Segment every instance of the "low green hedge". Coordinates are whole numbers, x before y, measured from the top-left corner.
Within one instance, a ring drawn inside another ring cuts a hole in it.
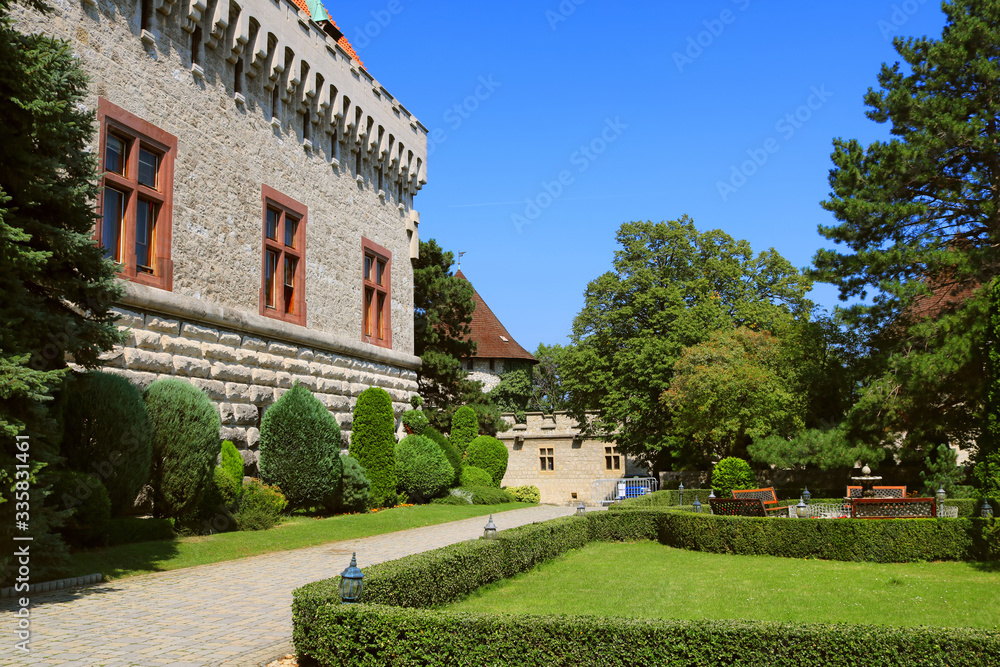
[[[670,506],[676,506],[680,504],[679,492],[675,490],[661,490],[637,497],[624,500],[610,506],[611,508],[620,507],[636,508],[643,507],[648,508]],[[696,497],[706,506],[712,489],[685,489],[683,498],[684,504],[689,505],[693,503]]]
[[[498,616],[426,611],[462,598],[478,588],[515,575],[591,541],[657,540],[667,545],[710,552],[875,561],[967,559],[1000,560],[1000,521],[979,519],[877,520],[803,520],[712,516],[673,509],[624,509],[614,512],[594,512],[502,531],[494,541],[473,540],[366,568],[364,605],[340,605],[337,577],[304,586],[293,593],[293,638],[299,657],[313,657],[323,665],[497,664],[550,665],[616,664],[782,665],[819,664],[867,665],[990,665],[1000,648],[1000,634],[983,631],[707,621],[691,622],[555,616]]]
[[[697,665],[712,667],[775,665],[804,667],[850,665],[897,667],[904,665],[947,665],[951,667],[987,667],[995,664],[1000,651],[1000,633],[982,630],[806,624],[717,620],[676,621],[588,616],[501,615],[405,609],[375,605],[335,605],[319,608],[313,623],[316,638],[310,653],[323,665],[399,666],[418,665],[438,666],[467,665],[578,666]]]

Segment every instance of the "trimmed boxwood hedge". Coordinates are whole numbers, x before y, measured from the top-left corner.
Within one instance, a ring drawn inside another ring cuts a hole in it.
[[[657,507],[678,506],[680,502],[679,492],[675,490],[661,490],[644,495],[624,500],[609,507],[650,508]],[[696,497],[707,507],[710,493],[712,493],[712,489],[685,489],[683,499],[686,505],[692,504]]]
[[[340,605],[337,577],[304,586],[293,593],[294,642],[300,658],[311,657],[322,665],[499,664],[545,665],[668,664],[739,665],[777,664],[783,665],[918,665],[992,665],[1000,648],[1000,633],[980,630],[717,621],[674,621],[596,617],[486,615],[427,610],[463,598],[477,588],[526,571],[569,550],[599,540],[675,539],[696,544],[692,537],[707,530],[716,534],[715,544],[731,543],[748,553],[761,553],[752,543],[769,537],[769,527],[796,526],[789,535],[809,538],[809,529],[819,523],[831,526],[828,537],[841,530],[841,539],[891,539],[913,533],[933,534],[935,522],[947,533],[958,526],[982,536],[997,520],[805,521],[706,516],[671,510],[628,510],[588,513],[584,519],[569,517],[502,531],[494,541],[469,541],[366,568],[364,604]],[[874,526],[911,525],[900,533]],[[1000,559],[1000,549],[993,543],[992,559]]]
[[[583,616],[557,616],[462,613],[369,605],[335,605],[321,607],[313,622],[316,638],[310,654],[322,665],[399,666],[505,665],[575,667],[579,666],[696,665],[711,667],[778,665],[785,667],[841,666],[898,667],[905,665],[947,665],[951,667],[986,667],[994,665],[1000,652],[1000,633],[983,630],[943,628],[903,628],[861,625],[837,625],[718,620],[691,621]]]

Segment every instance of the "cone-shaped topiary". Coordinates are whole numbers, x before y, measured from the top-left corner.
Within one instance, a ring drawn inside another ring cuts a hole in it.
[[[394,453],[398,485],[413,500],[418,502],[428,500],[438,496],[447,490],[454,477],[454,470],[439,445],[427,437],[411,434],[396,444]]]
[[[463,406],[456,411],[453,416],[451,425],[450,440],[456,447],[461,454],[464,455],[469,444],[478,436],[479,430],[478,420],[475,412],[471,407]]]
[[[342,466],[340,458],[341,435],[338,421],[305,386],[296,383],[266,411],[261,423],[259,462],[262,481],[279,487],[292,509],[326,504],[337,491],[342,473]]]
[[[438,444],[441,448],[452,467],[454,472],[453,479],[449,486],[458,486],[463,464],[462,457],[457,448],[442,434],[435,428],[428,426],[424,431],[422,435],[429,438]]]
[[[466,452],[465,465],[481,468],[489,473],[492,480],[491,485],[499,489],[507,468],[509,455],[507,449],[502,442],[491,436],[484,435],[478,437],[469,444]]]
[[[244,474],[244,461],[242,456],[231,441],[227,440],[222,442],[220,457],[221,461],[220,465],[231,477],[242,485]]]
[[[349,454],[358,460],[371,484],[369,505],[373,507],[391,506],[395,504],[397,480],[394,457],[395,437],[395,423],[391,398],[385,390],[377,387],[370,387],[359,395],[354,411]]]
[[[149,478],[153,442],[153,431],[140,391],[123,377],[101,372],[88,372],[76,376],[67,386],[62,454],[67,460],[67,467],[78,471],[96,474],[101,480],[110,498],[112,515],[119,515],[132,507],[133,502]]]
[[[754,473],[746,461],[737,457],[728,457],[718,461],[713,470],[711,484],[717,495],[724,498],[730,497],[732,490],[748,489],[755,488],[756,484]]]
[[[214,487],[214,469],[222,446],[219,438],[220,420],[218,410],[205,393],[187,382],[172,378],[165,378],[152,383],[142,395],[154,430],[150,484],[153,490],[153,510],[156,517],[185,518],[195,514],[204,493]]]

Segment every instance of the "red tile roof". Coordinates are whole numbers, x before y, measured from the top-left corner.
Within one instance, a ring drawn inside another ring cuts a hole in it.
[[[477,343],[477,349],[474,358],[506,359],[519,359],[538,363],[536,359],[517,342],[513,338],[475,289],[473,297],[477,306],[472,317],[470,338]],[[455,277],[469,281],[460,270],[456,272]]]
[[[363,63],[357,53],[349,42],[347,38],[333,20],[328,11],[324,6],[324,11],[326,18],[341,35],[337,42],[350,56],[352,59],[357,61],[363,67]],[[307,15],[311,15],[308,5],[305,0],[291,0],[300,10],[304,11]],[[324,20],[313,17],[313,20]]]

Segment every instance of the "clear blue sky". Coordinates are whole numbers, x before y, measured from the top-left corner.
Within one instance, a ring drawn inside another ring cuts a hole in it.
[[[765,2],[761,0],[705,0],[698,2],[611,2],[607,0],[516,0],[500,3],[382,0],[368,3],[327,3],[332,16],[354,45],[369,71],[433,132],[427,184],[416,198],[422,239],[435,238],[446,250],[465,251],[462,270],[516,339],[525,347],[566,342],[588,282],[610,268],[619,224],[632,220],[667,220],[690,214],[699,230],[717,229],[750,241],[755,251],[773,247],[798,267],[808,266],[817,248],[830,245],[816,230],[834,219],[818,205],[828,194],[831,142],[835,136],[870,141],[888,136],[887,129],[865,118],[862,96],[876,81],[881,63],[897,61],[892,35],[939,36],[945,21],[938,2],[926,0],[843,0],[833,3]],[[830,310],[838,303],[835,288],[819,284],[809,296]],[[733,170],[754,156],[764,164],[745,166],[751,176],[732,180]],[[720,181],[734,188],[720,193]]]

